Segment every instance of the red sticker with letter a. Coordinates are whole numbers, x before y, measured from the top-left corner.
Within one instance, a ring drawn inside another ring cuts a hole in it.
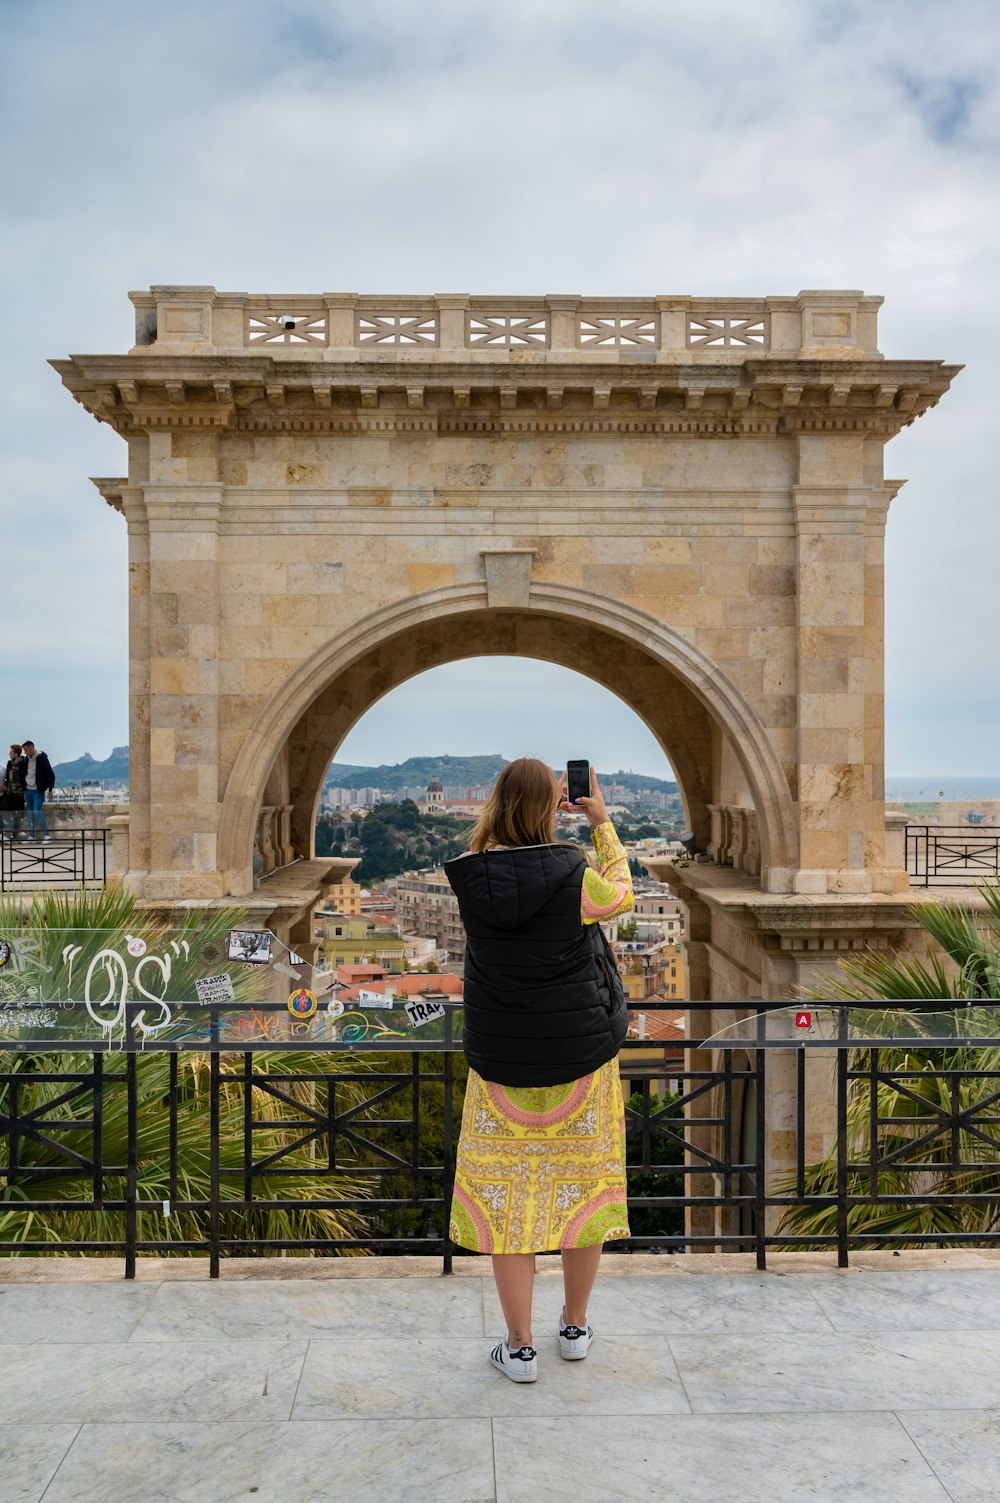
[[[803,1011],[795,1014],[795,1027],[801,1029],[807,1029],[811,1027],[811,1013]]]

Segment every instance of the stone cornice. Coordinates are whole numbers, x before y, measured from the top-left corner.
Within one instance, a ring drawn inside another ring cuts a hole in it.
[[[91,481],[107,504],[112,509],[124,515],[125,509],[123,497],[123,493],[128,486],[128,478],[96,477],[90,477]]]
[[[94,417],[122,433],[191,427],[266,432],[621,432],[633,434],[752,435],[853,432],[890,437],[936,403],[961,368],[938,361],[833,361],[753,359],[740,363],[657,366],[565,361],[558,365],[400,361],[315,362],[252,354],[209,356],[134,353],[127,356],[76,356],[52,363],[69,391]]]

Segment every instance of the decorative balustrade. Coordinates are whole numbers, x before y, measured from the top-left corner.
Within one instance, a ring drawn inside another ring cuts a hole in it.
[[[291,862],[294,857],[291,839],[291,827],[292,805],[279,806],[262,806],[259,813],[255,841],[255,869],[257,858],[261,864],[257,876],[263,876]]]
[[[752,808],[735,805],[710,805],[711,835],[707,853],[713,861],[758,876],[760,871],[760,856],[759,833],[756,813]]]
[[[689,348],[708,347],[751,347],[768,348],[767,316],[744,318],[736,318],[725,315],[709,316],[698,318],[689,315],[687,322],[687,342]]]
[[[494,348],[523,348],[531,346],[548,347],[550,339],[549,319],[545,316],[537,317],[530,314],[516,315],[471,315],[467,318],[465,343],[467,347],[486,346]]]
[[[411,314],[363,314],[358,312],[355,325],[355,341],[357,345],[369,344],[394,347],[436,346],[439,338],[439,323],[436,315]]]
[[[565,296],[510,298],[447,294],[401,298],[350,294],[276,296],[218,292],[212,287],[157,287],[130,295],[136,307],[136,349],[153,348],[164,353],[230,353],[259,348],[273,354],[326,358],[331,351],[346,359],[418,356],[425,358],[505,358],[635,360],[730,363],[764,355],[787,359],[878,358],[876,319],[881,299],[843,291],[809,291],[790,297],[710,299],[681,296],[600,299]]]

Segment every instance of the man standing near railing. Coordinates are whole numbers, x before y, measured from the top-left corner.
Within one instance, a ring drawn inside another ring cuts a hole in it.
[[[45,797],[55,786],[54,773],[46,752],[37,750],[32,740],[28,739],[23,744],[25,762],[24,769],[27,831],[25,839],[34,838],[37,823],[43,842],[51,841],[43,811]]]

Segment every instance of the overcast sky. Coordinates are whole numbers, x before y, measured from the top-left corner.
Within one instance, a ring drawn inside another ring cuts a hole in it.
[[[0,188],[4,210],[0,257],[6,290],[0,478],[3,736],[32,736],[59,760],[127,740],[125,529],[86,478],[124,473],[124,444],[74,405],[44,361],[72,352],[125,351],[133,340],[128,289],[159,283],[211,283],[224,290],[753,295],[840,286],[885,295],[880,346],[889,357],[945,358],[968,366],[942,404],[889,446],[887,474],[910,477],[889,518],[887,587],[888,767],[897,774],[998,772],[996,405],[1000,343],[997,288],[1000,7],[991,0],[696,0],[446,0],[284,1],[0,0]],[[398,691],[356,729],[340,755],[364,762],[428,751],[535,751],[558,762],[575,748],[603,763],[662,773],[662,755],[626,709],[594,693],[555,667],[453,666]]]

